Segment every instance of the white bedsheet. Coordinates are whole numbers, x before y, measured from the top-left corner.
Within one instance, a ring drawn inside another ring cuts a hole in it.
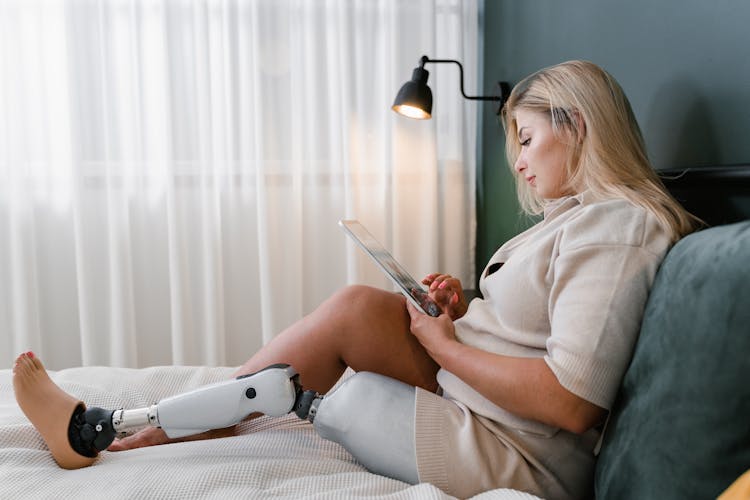
[[[411,485],[367,472],[342,447],[317,436],[311,425],[293,416],[275,419],[264,417],[242,424],[237,437],[180,443],[121,452],[103,452],[93,467],[72,471],[60,469],[53,460],[44,443],[18,407],[14,398],[10,370],[0,370],[0,498],[78,498],[222,498],[332,498],[447,499],[452,498],[430,484]],[[233,368],[161,367],[141,369],[88,367],[49,372],[57,384],[89,405],[111,409],[143,407],[170,395],[202,385],[226,379],[233,372]],[[473,498],[484,500],[506,499],[528,500],[536,497],[512,490],[503,489],[484,493]]]

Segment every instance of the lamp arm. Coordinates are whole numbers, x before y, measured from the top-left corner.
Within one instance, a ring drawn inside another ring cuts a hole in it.
[[[469,96],[465,93],[464,88],[463,66],[459,61],[450,59],[430,59],[426,56],[422,56],[420,59],[420,68],[423,68],[426,63],[454,63],[458,65],[460,76],[460,90],[463,97],[470,100],[495,101],[504,101],[506,96]]]

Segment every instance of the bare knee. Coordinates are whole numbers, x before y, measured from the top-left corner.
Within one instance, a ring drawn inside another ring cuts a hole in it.
[[[405,298],[400,294],[366,286],[356,285],[346,287],[335,294],[315,315],[315,320],[327,326],[321,334],[326,343],[333,345],[341,363],[357,371],[369,371],[383,374],[410,384],[433,391],[437,386],[435,376],[439,367],[429,356],[417,339],[410,333],[410,320],[405,305]]]
[[[407,314],[405,307],[405,299],[400,294],[365,285],[351,285],[339,290],[327,301],[326,305],[333,308],[338,313],[352,317],[359,321],[370,315],[397,314]]]
[[[345,303],[358,302],[364,302],[364,303],[382,300],[383,296],[394,296],[400,299],[400,296],[394,292],[389,292],[385,290],[371,286],[355,284],[356,285],[349,285],[337,291],[331,298],[331,300],[344,301]]]

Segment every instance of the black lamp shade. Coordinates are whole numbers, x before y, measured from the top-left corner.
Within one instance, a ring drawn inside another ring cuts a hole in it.
[[[432,93],[427,84],[429,72],[422,67],[418,67],[413,70],[412,79],[404,84],[399,91],[393,103],[392,109],[400,114],[411,118],[420,119],[428,119],[431,117],[432,101]]]

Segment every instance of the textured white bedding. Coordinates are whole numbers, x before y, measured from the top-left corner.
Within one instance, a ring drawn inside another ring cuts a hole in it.
[[[317,436],[311,425],[293,416],[275,419],[263,417],[241,424],[239,435],[231,438],[181,443],[114,453],[104,451],[93,467],[72,471],[60,469],[49,454],[44,443],[18,407],[14,399],[10,370],[0,370],[0,498],[181,498],[384,498],[445,499],[452,498],[430,484],[411,485],[367,472],[342,447]],[[88,367],[49,372],[56,383],[91,406],[107,408],[134,408],[149,405],[167,396],[228,378],[233,368],[175,367],[160,367],[141,369]],[[504,499],[527,500],[537,497],[511,490],[494,490],[473,498],[484,500]]]

